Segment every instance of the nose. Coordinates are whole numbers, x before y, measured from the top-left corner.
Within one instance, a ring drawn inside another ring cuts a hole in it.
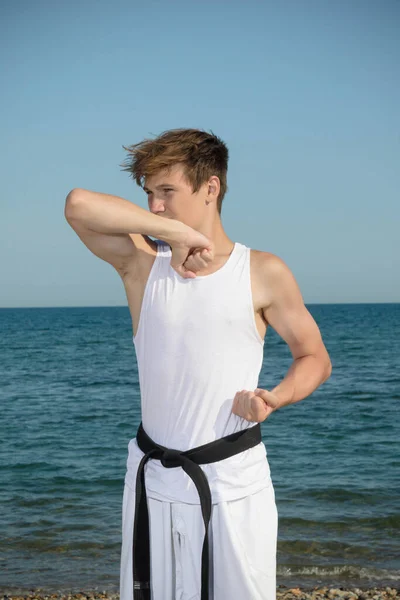
[[[163,213],[165,210],[165,208],[162,202],[162,201],[153,200],[149,200],[149,208],[152,213]]]

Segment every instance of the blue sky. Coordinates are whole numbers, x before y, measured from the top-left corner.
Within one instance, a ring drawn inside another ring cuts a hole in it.
[[[0,307],[127,305],[121,278],[110,265],[90,253],[64,219],[65,197],[75,186],[118,195],[147,209],[146,195],[120,167],[126,156],[125,147],[174,127],[196,127],[214,132],[227,143],[230,153],[227,194],[223,202],[222,221],[229,238],[257,249],[275,253],[292,269],[306,302],[400,302],[400,122],[400,39],[400,1],[324,0],[160,2],[72,0],[65,2],[5,0],[0,5],[0,94],[1,234]]]

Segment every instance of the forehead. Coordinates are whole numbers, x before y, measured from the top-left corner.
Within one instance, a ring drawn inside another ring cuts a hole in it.
[[[155,187],[161,184],[172,183],[187,186],[188,184],[184,176],[184,167],[181,165],[174,165],[168,169],[164,169],[153,175],[145,177],[145,181],[144,186],[147,187],[148,186]]]

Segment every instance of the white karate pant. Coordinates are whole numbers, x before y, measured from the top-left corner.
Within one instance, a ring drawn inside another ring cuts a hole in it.
[[[278,524],[278,515],[272,481],[269,486],[256,493],[237,500],[221,502],[213,505],[209,529],[209,543],[210,575],[209,600],[276,600],[276,555]],[[205,531],[200,505],[159,501],[148,497],[151,566],[151,600],[200,600],[201,584],[201,556]],[[135,492],[125,483],[123,498],[122,521],[122,539],[120,573],[120,600],[133,600],[132,547],[135,501]]]

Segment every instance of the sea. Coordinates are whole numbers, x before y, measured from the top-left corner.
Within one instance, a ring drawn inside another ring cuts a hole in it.
[[[118,592],[122,519],[122,498],[129,440],[134,437],[141,419],[139,380],[128,307],[0,308],[0,590],[17,593],[39,587],[50,592],[92,590]],[[277,584],[284,586],[383,586],[400,587],[400,303],[376,304],[306,304],[318,325],[333,364],[332,376],[308,397],[273,413],[261,426],[275,492],[278,514]],[[259,387],[270,390],[282,380],[293,361],[288,346],[271,327],[267,330]]]

